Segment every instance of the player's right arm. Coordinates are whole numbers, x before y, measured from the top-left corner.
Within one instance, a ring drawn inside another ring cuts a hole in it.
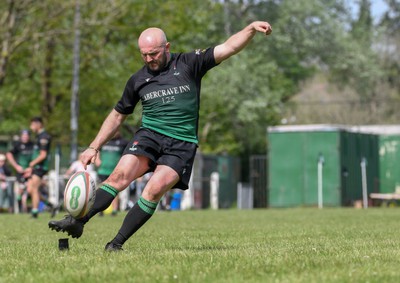
[[[117,131],[126,118],[128,116],[120,113],[113,109],[104,121],[97,135],[94,140],[90,143],[89,147],[81,154],[80,160],[86,168],[87,165],[95,162],[96,157],[101,147],[114,136]]]

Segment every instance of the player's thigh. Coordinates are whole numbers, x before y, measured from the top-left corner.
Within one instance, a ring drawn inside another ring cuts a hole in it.
[[[132,181],[141,176],[149,170],[149,158],[142,156],[138,156],[130,154],[124,154],[121,158],[113,171],[105,182],[120,191],[125,190]]]
[[[40,177],[36,175],[32,175],[30,179],[28,180],[27,189],[29,193],[36,192],[38,191],[42,180],[41,179]]]
[[[146,199],[152,201],[159,201],[165,193],[169,190],[175,186],[179,180],[179,176],[177,172],[169,166],[163,165],[158,165],[150,179],[147,183],[141,195]]]

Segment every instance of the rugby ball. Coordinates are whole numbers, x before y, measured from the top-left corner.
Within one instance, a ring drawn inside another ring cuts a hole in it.
[[[71,216],[77,219],[82,217],[86,215],[92,207],[95,199],[95,182],[88,172],[84,171],[79,171],[71,176],[65,188],[64,193],[64,207]]]

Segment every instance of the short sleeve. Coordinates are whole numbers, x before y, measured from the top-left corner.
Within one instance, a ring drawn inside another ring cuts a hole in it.
[[[127,82],[124,89],[123,93],[120,99],[115,106],[114,109],[118,112],[122,114],[132,114],[136,105],[140,99],[139,95],[134,91],[135,79],[133,75]]]

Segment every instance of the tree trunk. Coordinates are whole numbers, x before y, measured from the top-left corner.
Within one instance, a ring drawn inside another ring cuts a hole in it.
[[[75,36],[74,40],[73,57],[73,79],[72,83],[71,106],[71,152],[70,156],[71,162],[76,160],[78,156],[77,152],[78,146],[78,128],[79,106],[79,99],[78,95],[79,87],[79,68],[80,58],[79,54],[80,50],[80,31],[79,27],[80,21],[80,5],[79,0],[76,0],[75,12],[74,23],[74,30]]]
[[[42,75],[42,81],[41,88],[43,101],[42,106],[42,115],[45,119],[51,114],[54,107],[54,98],[51,92],[51,88],[53,65],[54,55],[55,43],[53,38],[49,38],[47,42],[45,54],[44,65]]]
[[[4,21],[4,26],[6,26],[6,30],[4,34],[4,37],[1,43],[0,66],[0,86],[4,85],[4,80],[6,75],[6,71],[10,54],[10,49],[9,51],[10,46],[11,34],[13,29],[15,25],[15,11],[14,2],[13,0],[9,0],[9,4],[5,22]]]

